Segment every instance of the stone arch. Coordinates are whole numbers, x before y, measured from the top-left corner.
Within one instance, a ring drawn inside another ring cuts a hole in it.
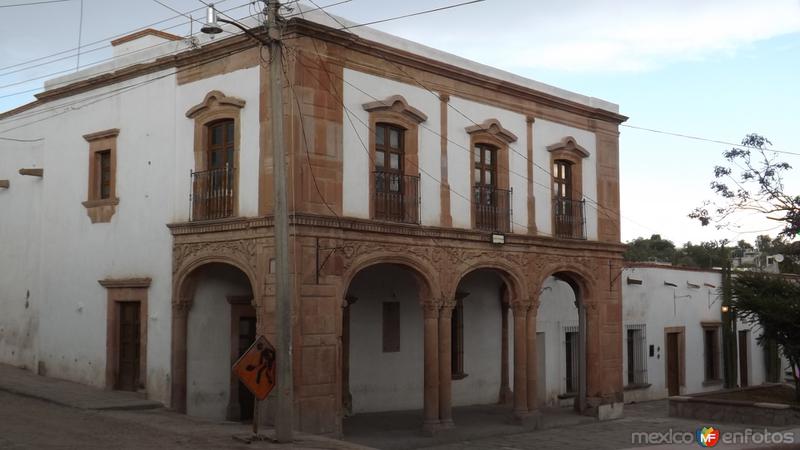
[[[219,264],[234,268],[244,274],[250,285],[252,296],[252,303],[258,314],[261,310],[257,306],[261,295],[254,268],[240,258],[232,256],[201,255],[183,262],[173,276],[172,321],[171,362],[171,407],[181,413],[187,413],[188,357],[188,315],[194,301],[195,290],[198,282],[197,276],[200,269],[215,264]]]
[[[409,270],[417,282],[420,293],[421,303],[437,303],[441,300],[439,296],[442,292],[438,278],[436,275],[438,272],[434,267],[422,259],[411,256],[386,252],[380,252],[362,256],[353,260],[349,267],[342,276],[342,295],[346,295],[353,280],[361,271],[372,266],[383,264],[393,264],[402,266]]]
[[[506,285],[509,291],[509,298],[514,301],[530,302],[530,296],[528,295],[527,284],[525,278],[518,270],[507,264],[500,262],[494,261],[492,262],[479,262],[464,268],[458,272],[458,276],[454,278],[453,282],[446,292],[446,298],[454,298],[458,286],[462,280],[472,273],[481,270],[490,270],[497,274],[503,281]]]
[[[575,405],[575,410],[580,413],[587,413],[587,400],[589,368],[596,365],[590,356],[594,353],[590,347],[599,344],[596,342],[592,342],[588,337],[594,329],[600,325],[595,319],[593,314],[587,314],[590,308],[593,312],[596,308],[595,300],[598,295],[596,291],[597,279],[584,267],[567,263],[551,265],[544,270],[537,286],[542,286],[547,278],[551,276],[568,284],[574,291],[578,313],[578,390]],[[533,310],[538,310],[539,304],[539,294],[535,294]]]

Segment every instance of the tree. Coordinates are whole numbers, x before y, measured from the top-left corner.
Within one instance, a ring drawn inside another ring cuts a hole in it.
[[[732,298],[731,305],[738,317],[747,322],[760,324],[763,333],[758,337],[760,345],[771,340],[779,345],[783,354],[790,362],[795,383],[796,399],[800,403],[800,380],[795,369],[800,362],[800,282],[796,279],[759,272],[738,272],[731,281]]]
[[[720,267],[725,266],[731,256],[732,247],[727,247],[728,241],[723,239],[719,241],[700,242],[697,246],[688,241],[681,249],[677,251],[674,265],[683,266],[705,268]]]
[[[675,255],[675,246],[673,242],[668,240],[662,239],[659,234],[654,234],[648,239],[640,237],[628,243],[628,247],[624,255],[625,260],[630,261],[667,262],[672,263]]]
[[[742,141],[741,147],[734,147],[722,153],[728,165],[714,167],[714,179],[711,183],[711,189],[719,198],[718,202],[704,202],[702,206],[696,208],[689,214],[690,218],[698,219],[704,227],[712,222],[716,223],[718,228],[728,227],[733,214],[740,211],[753,211],[763,214],[769,219],[782,223],[783,228],[780,235],[790,238],[796,237],[800,231],[800,195],[793,195],[784,191],[783,175],[792,168],[788,163],[779,161],[776,154],[767,148],[772,144],[768,139],[757,134],[748,134]]]

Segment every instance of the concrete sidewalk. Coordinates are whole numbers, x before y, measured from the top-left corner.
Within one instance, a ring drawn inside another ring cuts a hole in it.
[[[0,390],[19,395],[38,399],[64,406],[87,410],[125,410],[154,409],[164,407],[161,403],[147,399],[143,394],[119,391],[109,391],[77,383],[37,375],[29,371],[5,364],[0,364]]]

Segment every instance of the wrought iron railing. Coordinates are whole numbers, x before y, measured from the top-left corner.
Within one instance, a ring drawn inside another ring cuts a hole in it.
[[[191,217],[192,221],[210,220],[231,217],[234,211],[235,191],[234,180],[234,167],[225,167],[191,173],[192,189],[191,202],[192,206]]]
[[[382,171],[374,171],[374,178],[375,185],[373,202],[375,219],[416,224],[420,224],[420,180],[419,176],[402,175],[397,173]]]
[[[586,239],[585,222],[585,200],[575,200],[559,197],[553,198],[553,210],[555,221],[555,237],[566,239]]]
[[[475,227],[481,230],[506,233],[511,232],[512,216],[512,190],[499,189],[492,186],[482,185],[473,185],[473,197],[475,217]]]

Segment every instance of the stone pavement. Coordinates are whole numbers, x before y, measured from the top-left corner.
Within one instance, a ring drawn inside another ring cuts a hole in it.
[[[62,380],[39,376],[28,371],[11,366],[0,364],[0,449],[45,449],[49,448],[70,449],[259,449],[368,449],[362,446],[325,437],[296,433],[294,444],[282,445],[267,441],[245,444],[233,438],[250,436],[252,426],[233,422],[220,422],[191,417],[166,410],[160,403],[146,400],[139,394],[103,390]],[[273,430],[265,429],[262,433],[270,437]]]
[[[678,433],[684,436],[689,432],[693,436],[698,427],[711,425],[718,426],[723,433],[744,432],[749,428],[753,431],[763,432],[764,427],[721,423],[710,424],[686,419],[667,417],[667,401],[656,401],[637,404],[625,405],[624,418],[603,422],[584,418],[568,423],[562,418],[552,419],[558,427],[543,430],[531,431],[496,420],[477,426],[468,416],[478,414],[467,408],[455,408],[454,413],[456,428],[445,434],[431,438],[424,437],[419,431],[393,429],[383,436],[375,430],[368,432],[351,426],[351,434],[344,439],[382,449],[400,449],[423,448],[439,450],[464,449],[497,449],[506,450],[551,449],[587,450],[600,449],[625,449],[645,447],[649,442],[635,440],[633,433],[640,432],[655,433]],[[671,444],[661,438],[665,434],[659,434],[659,438],[648,444],[658,444],[646,448],[671,449],[702,448],[693,441],[688,444]],[[769,432],[789,432],[797,444],[780,448],[800,448],[800,428],[782,427],[770,427]],[[732,445],[720,444],[715,448],[728,449],[756,448],[756,445]],[[391,423],[391,412],[380,417],[384,424]],[[409,421],[402,417],[408,414],[400,414],[395,416],[398,421]],[[488,436],[481,432],[495,433]],[[463,418],[459,421],[459,409]]]
[[[29,371],[5,364],[0,364],[0,391],[4,391],[19,395],[35,398],[70,407],[91,410],[108,410],[151,409],[164,407],[161,403],[147,399],[141,394],[132,392],[114,391],[108,391],[77,383],[37,375]]]

